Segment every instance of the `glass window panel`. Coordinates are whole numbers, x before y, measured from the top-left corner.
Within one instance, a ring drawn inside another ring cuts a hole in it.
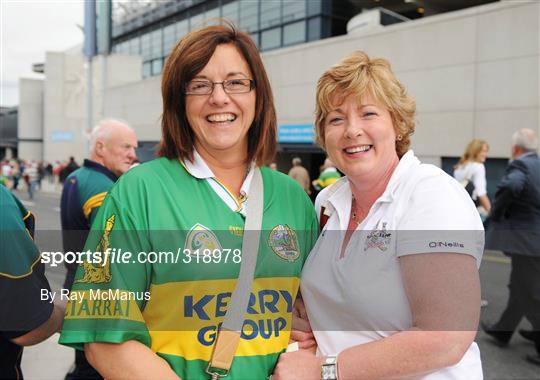
[[[128,42],[123,42],[113,45],[112,49],[113,53],[120,54],[129,54],[129,45],[126,43]]]
[[[283,45],[287,45],[299,43],[305,41],[306,26],[306,22],[304,20],[302,21],[291,24],[289,24],[283,27]]]
[[[286,22],[299,19],[304,18],[306,14],[306,0],[283,0],[283,8],[282,12],[283,22]]]
[[[282,46],[281,45],[281,28],[277,27],[279,28],[276,28],[264,31],[261,34],[261,50],[266,50],[278,47]]]
[[[129,41],[125,41],[118,45],[118,53],[123,54],[129,54],[130,52],[130,48]]]
[[[308,41],[315,41],[321,39],[321,19],[322,18],[318,17],[317,18],[313,18],[308,20]]]
[[[250,36],[253,40],[258,48],[259,46],[259,33],[251,33]]]
[[[245,31],[250,32],[254,32],[252,31],[258,30],[258,6],[259,6],[257,1],[240,1],[240,28]]]
[[[206,20],[205,25],[214,25],[219,24],[220,10],[218,6],[217,8],[216,8],[206,11]]]
[[[151,64],[151,67],[152,75],[157,75],[161,73],[163,65],[163,63],[162,59],[154,59]]]
[[[231,22],[235,25],[238,25],[239,15],[239,5],[238,1],[234,1],[223,6],[222,9],[222,17],[227,20]]]
[[[307,0],[307,14],[308,16],[317,15],[321,13],[321,8],[322,3],[321,0]]]
[[[143,63],[142,72],[143,78],[149,77],[151,74],[151,62],[148,61]]]
[[[152,32],[151,33],[151,57],[154,58],[160,58],[163,56],[162,39],[162,29],[158,29]]]
[[[176,40],[178,41],[180,39],[189,32],[189,20],[187,19],[183,20],[182,20],[176,23]]]
[[[176,42],[176,24],[172,24],[167,26],[163,29],[163,53],[164,55],[168,55],[170,53]]]
[[[200,28],[204,26],[204,20],[205,22],[204,16],[204,12],[192,16],[190,20],[190,28],[191,30],[195,30]]]
[[[134,55],[140,55],[141,53],[140,42],[141,38],[140,37],[136,37],[129,40],[129,54]]]
[[[150,33],[147,33],[141,36],[141,55],[143,58],[143,60],[147,60],[151,58],[151,37]]]
[[[268,27],[279,24],[281,21],[281,0],[268,0],[261,3],[260,18],[260,24],[261,30]]]

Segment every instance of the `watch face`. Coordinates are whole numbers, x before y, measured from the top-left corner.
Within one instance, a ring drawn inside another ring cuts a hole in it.
[[[335,364],[323,364],[322,369],[322,379],[325,380],[336,380],[336,368]]]

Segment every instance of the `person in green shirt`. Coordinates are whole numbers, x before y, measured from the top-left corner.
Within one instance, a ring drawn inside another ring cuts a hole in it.
[[[264,192],[262,227],[253,284],[239,344],[228,379],[266,379],[272,372],[278,357],[287,347],[290,335],[293,305],[297,295],[301,268],[316,239],[318,224],[312,204],[303,189],[286,175],[265,167],[272,159],[276,148],[276,117],[270,85],[257,48],[249,36],[229,25],[207,27],[186,35],[174,48],[165,65],[162,78],[163,113],[162,118],[162,138],[157,159],[134,168],[122,176],[108,194],[95,219],[84,250],[108,253],[126,260],[96,264],[89,261],[80,265],[74,283],[60,342],[84,350],[89,361],[105,378],[144,378],[177,379],[210,378],[205,372],[217,334],[236,284],[242,258],[242,239],[247,209],[250,205],[249,188],[256,168],[260,168]]]
[[[323,165],[321,169],[322,169],[319,177],[315,180],[312,183],[315,189],[319,191],[331,185],[337,181],[342,177],[338,170],[336,169],[334,165],[330,159],[326,158]]]
[[[23,353],[23,347],[37,344],[45,340],[60,329],[65,311],[65,301],[57,300],[53,303],[49,297],[52,293],[46,277],[44,264],[40,260],[40,252],[33,240],[34,226],[34,217],[10,191],[4,186],[0,184],[0,243],[0,317],[0,378],[22,379],[21,361]]]

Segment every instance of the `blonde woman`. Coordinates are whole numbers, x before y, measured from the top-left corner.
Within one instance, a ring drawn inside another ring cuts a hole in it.
[[[430,380],[451,379],[481,380],[482,376],[480,352],[474,340],[479,320],[480,289],[478,271],[483,249],[483,227],[477,211],[461,185],[437,167],[421,163],[410,148],[411,138],[415,128],[415,103],[395,76],[386,59],[373,59],[362,52],[356,52],[325,72],[317,85],[316,130],[318,141],[334,164],[346,176],[320,192],[315,202],[323,229],[303,268],[301,288],[307,314],[317,345],[316,354],[306,350],[283,353],[274,372],[274,380],[324,379],[376,379],[401,378]]]
[[[484,221],[491,209],[491,204],[487,194],[487,190],[486,173],[484,164],[486,160],[489,149],[489,145],[484,140],[474,139],[468,144],[464,153],[454,170],[454,178],[458,181],[462,183],[469,180],[474,185],[474,189],[471,195],[472,199],[478,204],[479,213]]]

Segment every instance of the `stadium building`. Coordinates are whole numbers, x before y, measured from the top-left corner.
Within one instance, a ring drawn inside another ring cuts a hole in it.
[[[491,146],[487,168],[491,190],[507,162],[511,135],[517,128],[530,127],[540,133],[540,1],[430,0],[185,0],[180,1],[138,2],[98,2],[97,18],[98,52],[92,63],[92,118],[94,122],[105,116],[125,119],[136,129],[140,142],[139,156],[149,160],[160,137],[160,116],[161,112],[160,77],[164,62],[175,43],[189,31],[224,17],[249,33],[260,48],[273,88],[279,124],[279,168],[287,171],[292,157],[299,155],[314,178],[325,155],[314,143],[313,124],[316,81],[323,71],[354,50],[365,50],[370,56],[387,58],[411,95],[417,99],[418,125],[413,141],[413,150],[425,161],[450,169],[472,138],[486,139]],[[86,152],[88,65],[79,46],[65,52],[48,52],[43,66],[44,80],[20,79],[19,134],[24,131],[26,141],[19,140],[18,157],[55,161],[73,155],[80,161]]]

